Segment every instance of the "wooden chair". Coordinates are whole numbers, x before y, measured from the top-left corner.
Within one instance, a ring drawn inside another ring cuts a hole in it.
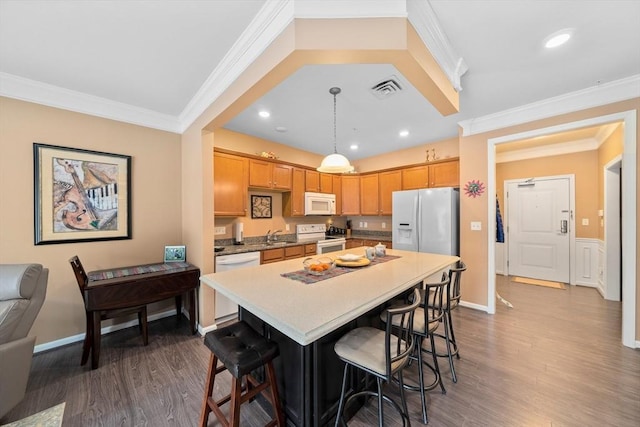
[[[74,256],[69,261],[73,270],[85,305],[86,323],[86,332],[83,347],[81,365],[85,365],[91,351],[92,357],[92,368],[97,368],[100,348],[93,348],[93,332],[94,312],[86,310],[85,290],[88,285],[88,277],[78,257]],[[100,322],[107,319],[111,319],[135,313],[138,315],[139,326],[142,333],[144,346],[148,345],[147,309],[145,304],[140,306],[130,307],[125,309],[107,310],[98,311]]]

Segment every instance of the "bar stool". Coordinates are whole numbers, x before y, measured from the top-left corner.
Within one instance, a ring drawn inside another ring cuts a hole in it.
[[[446,294],[446,300],[443,307],[444,313],[443,319],[444,329],[444,335],[435,333],[435,336],[445,340],[446,350],[446,354],[442,353],[435,353],[439,357],[447,357],[449,362],[452,379],[453,383],[457,383],[457,378],[454,365],[453,356],[460,360],[459,351],[454,332],[451,312],[458,307],[461,296],[460,283],[462,274],[467,268],[464,262],[460,261],[449,270],[449,285]]]
[[[442,394],[447,394],[443,383],[435,350],[435,334],[445,315],[443,307],[445,292],[449,283],[449,279],[446,273],[442,274],[441,282],[433,283],[423,283],[420,291],[421,297],[421,304],[415,311],[413,333],[416,342],[414,351],[410,358],[418,361],[418,375],[419,381],[418,385],[407,384],[401,385],[405,388],[414,391],[419,391],[421,395],[422,417],[422,422],[427,425],[428,421],[425,392],[440,387]],[[424,366],[434,374],[434,380],[429,384],[425,384]],[[423,357],[423,352],[432,354],[433,364],[429,364]],[[381,319],[385,322],[384,311],[381,315]],[[398,327],[398,322],[393,324]],[[397,322],[397,318],[392,321]]]
[[[404,306],[385,310],[386,330],[382,330],[371,327],[361,327],[350,331],[336,342],[334,349],[338,357],[345,362],[341,393],[338,410],[336,415],[335,426],[337,427],[342,420],[342,412],[352,399],[365,395],[378,397],[378,410],[379,426],[383,427],[383,401],[387,401],[402,415],[403,425],[410,424],[406,400],[404,394],[402,371],[409,361],[409,356],[413,353],[415,344],[413,332],[414,314],[420,303],[420,291],[416,288],[413,295],[413,302]],[[377,391],[364,390],[353,394],[344,402],[350,365],[376,377],[377,381]],[[395,375],[400,385],[401,408],[393,399],[383,393],[383,382],[389,382]]]
[[[255,331],[244,321],[239,321],[223,328],[212,331],[205,335],[204,343],[212,352],[210,360],[200,421],[200,427],[206,427],[209,415],[212,411],[223,426],[239,426],[240,418],[240,405],[262,393],[272,405],[276,417],[267,426],[284,426],[285,422],[279,398],[272,360],[279,355],[278,345],[262,336]],[[231,384],[231,393],[218,401],[214,400],[212,394],[216,375],[227,369],[233,377]],[[251,375],[251,371],[265,365],[265,379],[261,384]],[[230,401],[230,418],[228,421],[219,407]],[[242,387],[243,376],[246,380],[246,387]],[[217,367],[218,359],[222,362],[223,366]],[[270,394],[265,390],[270,388]]]

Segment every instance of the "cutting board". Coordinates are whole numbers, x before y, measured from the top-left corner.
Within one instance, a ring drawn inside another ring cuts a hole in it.
[[[370,264],[371,262],[370,260],[366,258],[362,258],[358,260],[352,261],[345,261],[339,259],[339,258],[335,260],[335,262],[337,266],[348,267],[362,267]]]

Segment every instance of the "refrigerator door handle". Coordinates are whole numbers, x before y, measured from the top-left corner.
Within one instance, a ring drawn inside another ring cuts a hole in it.
[[[422,212],[421,211],[421,199],[419,193],[416,198],[414,198],[415,203],[414,214],[415,215],[414,220],[416,231],[415,236],[416,234],[416,251],[420,251],[420,243],[421,225],[420,221]]]

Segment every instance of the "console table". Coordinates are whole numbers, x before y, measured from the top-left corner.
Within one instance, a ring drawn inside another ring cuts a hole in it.
[[[91,327],[92,339],[92,369],[98,368],[101,335],[100,316],[99,310],[108,310],[119,309],[148,304],[175,297],[176,304],[177,318],[181,315],[182,305],[182,295],[186,293],[189,301],[189,319],[191,332],[196,334],[196,309],[195,292],[199,283],[200,271],[198,267],[186,263],[157,271],[162,264],[153,264],[87,272],[89,280],[84,292],[85,307],[86,311],[91,313],[94,321],[87,324],[87,328]],[[94,316],[98,316],[97,322]]]

